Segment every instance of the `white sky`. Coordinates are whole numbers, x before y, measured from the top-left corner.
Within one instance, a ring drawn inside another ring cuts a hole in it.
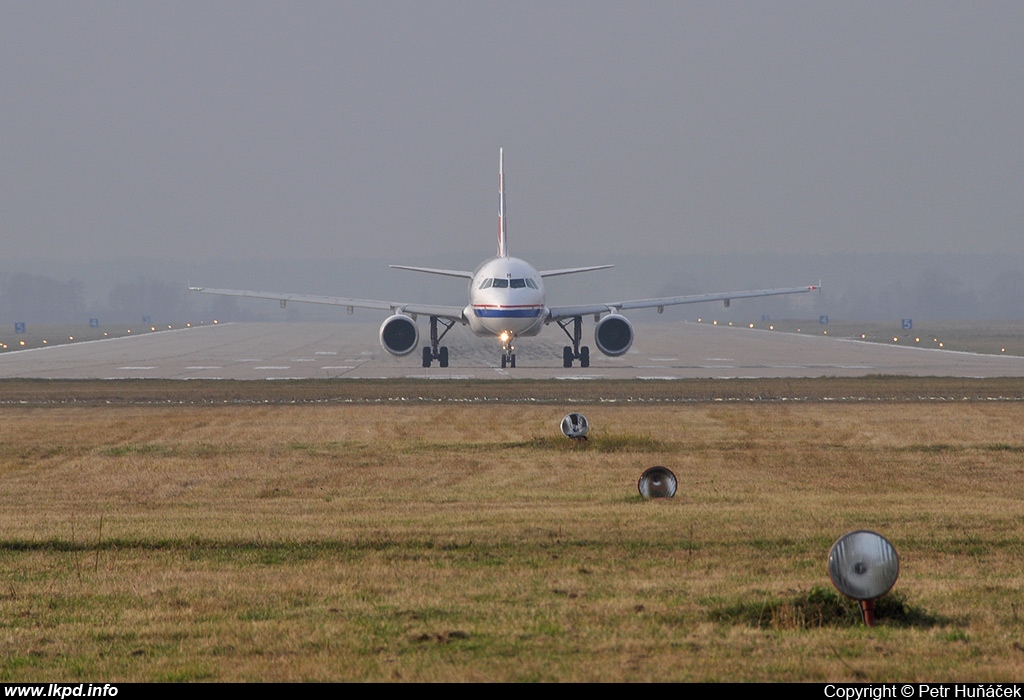
[[[0,1],[0,208],[4,256],[69,262],[124,258],[209,259],[386,256],[413,265],[426,254],[481,259],[494,253],[498,146],[505,146],[511,252],[544,266],[543,253],[578,249],[579,263],[612,261],[619,254],[682,256],[688,253],[977,252],[1021,254],[1024,210],[1024,3],[1018,2],[320,2],[24,2]]]

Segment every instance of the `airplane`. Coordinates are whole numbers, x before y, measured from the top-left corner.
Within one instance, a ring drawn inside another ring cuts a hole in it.
[[[819,289],[818,285],[629,300],[567,306],[547,306],[544,278],[611,268],[609,264],[537,271],[529,262],[509,256],[507,247],[503,149],[499,149],[499,200],[496,256],[486,260],[473,271],[453,270],[390,264],[392,268],[467,279],[469,287],[469,303],[464,307],[325,296],[197,287],[190,287],[191,291],[209,294],[279,300],[282,309],[290,301],[345,306],[350,314],[355,307],[391,311],[379,328],[379,343],[392,356],[404,356],[414,352],[419,342],[418,316],[429,318],[429,344],[422,347],[422,367],[427,368],[436,360],[441,368],[450,366],[448,347],[439,344],[455,324],[467,325],[476,336],[497,337],[501,344],[500,368],[516,367],[515,341],[521,337],[536,336],[546,324],[556,323],[572,343],[563,347],[563,367],[570,368],[576,360],[582,368],[590,367],[590,348],[582,344],[582,317],[593,315],[595,322],[594,340],[599,351],[607,356],[617,357],[626,353],[634,342],[633,326],[621,312],[629,309],[656,308],[660,314],[666,306],[722,300],[727,308],[733,299],[805,293]]]

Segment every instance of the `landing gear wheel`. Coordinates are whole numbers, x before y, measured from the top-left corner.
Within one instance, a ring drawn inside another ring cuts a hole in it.
[[[506,355],[503,354],[501,357],[501,368],[505,370],[507,363],[507,359]]]
[[[509,356],[509,363],[511,368],[515,368],[516,366],[516,356],[514,353]]]
[[[579,359],[581,368],[586,368],[590,366],[590,355],[588,346],[580,346],[582,335],[582,316],[576,316],[568,318],[558,319],[556,322],[573,344],[563,347],[563,367],[571,368],[574,360]],[[570,333],[569,327],[571,323],[572,329]]]
[[[430,346],[423,348],[423,367],[426,368],[430,367],[432,360],[437,359],[440,367],[445,368],[449,366],[449,357],[447,347],[442,347],[438,344],[448,332],[455,324],[454,320],[430,316]],[[438,325],[443,326],[443,331],[439,332]]]

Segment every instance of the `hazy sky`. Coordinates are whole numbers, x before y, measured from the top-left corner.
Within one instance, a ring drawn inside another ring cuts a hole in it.
[[[751,252],[1021,252],[1024,198],[1024,2],[487,2],[203,2],[0,2],[0,174],[4,256],[69,262],[128,257],[198,260],[241,257],[320,258],[387,255],[411,264],[429,253],[477,260],[494,253],[498,146],[506,147],[510,250],[543,266],[543,253],[577,248],[581,262],[614,260],[615,255]]]

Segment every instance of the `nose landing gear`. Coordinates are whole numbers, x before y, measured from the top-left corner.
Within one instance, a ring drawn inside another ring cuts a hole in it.
[[[514,336],[505,330],[499,337],[502,343],[502,355],[500,363],[503,370],[507,367],[516,368],[516,361],[515,348],[513,344]]]

